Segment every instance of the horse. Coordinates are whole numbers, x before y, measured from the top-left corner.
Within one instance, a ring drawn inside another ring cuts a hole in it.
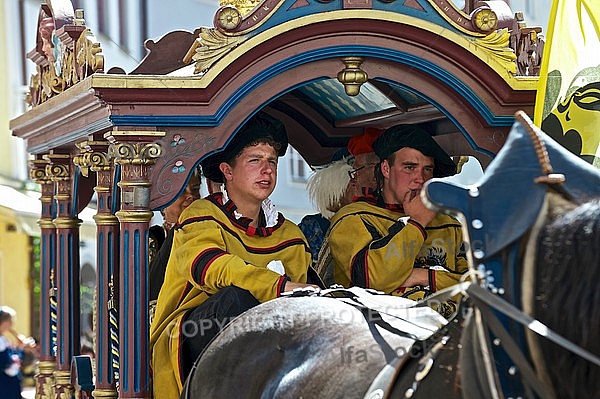
[[[451,398],[491,398],[514,397],[551,398],[600,397],[600,343],[591,324],[600,317],[600,295],[596,285],[600,275],[600,199],[600,177],[599,171],[565,150],[533,125],[524,113],[517,113],[515,123],[505,144],[477,184],[466,187],[440,179],[432,179],[425,188],[428,205],[433,209],[453,214],[463,222],[470,265],[469,280],[439,292],[419,303],[362,289],[334,287],[320,291],[302,290],[252,308],[229,323],[199,357],[186,381],[182,398],[366,398],[370,399],[438,397]],[[458,294],[463,295],[457,313],[447,321],[427,306]]]

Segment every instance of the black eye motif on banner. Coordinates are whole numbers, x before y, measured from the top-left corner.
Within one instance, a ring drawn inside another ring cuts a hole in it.
[[[590,70],[595,68],[588,68],[587,72],[582,70],[574,79],[564,100],[557,104],[556,108],[552,110],[542,122],[541,129],[570,151],[590,163],[594,164],[599,163],[600,159],[595,159],[600,142],[600,81],[593,82],[582,85],[594,78],[600,80],[597,73],[589,75]]]

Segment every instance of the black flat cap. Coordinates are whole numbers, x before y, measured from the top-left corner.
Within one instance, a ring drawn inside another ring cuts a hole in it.
[[[392,154],[402,148],[409,147],[417,150],[425,155],[433,158],[435,163],[433,177],[444,177],[456,174],[456,165],[449,156],[430,135],[427,131],[416,125],[396,125],[384,131],[373,143],[373,148],[376,154],[381,160],[385,160]]]
[[[287,134],[284,125],[279,121],[263,112],[259,112],[246,122],[242,127],[226,145],[224,149],[216,153],[201,161],[202,170],[204,175],[209,179],[218,183],[224,183],[224,177],[218,166],[223,162],[229,162],[242,152],[244,148],[253,143],[257,143],[266,140],[271,140],[278,144],[277,155],[282,157],[286,152],[288,141]]]

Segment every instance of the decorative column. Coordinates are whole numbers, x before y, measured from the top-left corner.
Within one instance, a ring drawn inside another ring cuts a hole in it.
[[[55,196],[56,216],[53,222],[56,229],[56,275],[57,297],[57,346],[55,378],[56,398],[71,397],[75,391],[71,381],[71,361],[73,356],[80,354],[80,322],[79,257],[79,228],[81,221],[75,216],[76,208],[73,203],[75,198],[73,194],[74,168],[70,154],[53,153],[43,156],[50,162],[46,167],[46,173],[55,183]]]
[[[94,217],[97,227],[97,255],[95,315],[95,367],[96,371],[95,388],[92,394],[95,398],[118,398],[116,385],[118,358],[118,323],[118,286],[115,282],[119,275],[119,222],[115,214],[119,204],[115,197],[116,193],[114,164],[108,160],[108,142],[90,141],[82,143],[79,147],[84,151],[81,163],[96,173],[97,181],[96,187],[98,210]],[[83,175],[87,175],[87,170],[82,167]]]
[[[40,244],[40,340],[38,344],[39,352],[38,374],[36,376],[36,399],[50,399],[55,397],[54,386],[54,374],[56,362],[56,307],[52,307],[51,301],[56,305],[54,289],[55,249],[56,230],[52,221],[54,217],[54,183],[46,173],[47,161],[42,159],[30,160],[30,178],[41,185],[41,214],[38,222],[41,231]]]
[[[149,208],[150,196],[149,168],[161,154],[162,150],[158,142],[151,142],[164,136],[164,132],[122,131],[114,131],[104,136],[110,141],[109,154],[121,168],[120,172],[121,206],[116,215],[120,223],[120,244],[121,252],[120,265],[119,340],[120,369],[119,398],[151,398],[151,390],[149,374],[149,331],[147,279],[148,271],[148,239],[149,223],[153,214]]]

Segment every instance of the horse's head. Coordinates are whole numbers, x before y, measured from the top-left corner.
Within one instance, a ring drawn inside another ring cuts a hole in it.
[[[505,144],[477,184],[466,187],[435,178],[426,185],[426,196],[431,206],[438,210],[456,215],[463,223],[469,250],[467,254],[473,270],[477,272],[483,286],[531,316],[537,317],[554,302],[541,303],[539,299],[540,280],[553,281],[553,275],[563,276],[559,284],[566,288],[566,296],[578,295],[578,281],[588,278],[584,272],[565,272],[566,264],[556,263],[560,273],[536,267],[537,260],[542,258],[549,262],[547,250],[536,244],[540,232],[545,232],[545,226],[559,214],[562,206],[572,207],[588,198],[600,197],[600,171],[566,150],[534,126],[524,113],[517,113],[517,120]],[[517,323],[503,315],[499,318],[516,342],[520,350],[533,360],[538,377],[550,385],[550,379],[544,367],[546,360],[537,341]],[[505,396],[518,396],[523,393],[520,381],[524,376],[514,366],[514,359],[508,357],[501,343],[493,349],[501,386]],[[559,235],[547,239],[562,247],[557,251],[571,259],[578,257],[573,246],[569,247]],[[553,308],[548,310],[558,315],[562,312],[579,312],[580,308],[569,309]],[[600,269],[597,256],[594,264],[586,267]],[[545,287],[546,300],[553,296]],[[600,299],[595,292],[595,305],[600,304]]]

